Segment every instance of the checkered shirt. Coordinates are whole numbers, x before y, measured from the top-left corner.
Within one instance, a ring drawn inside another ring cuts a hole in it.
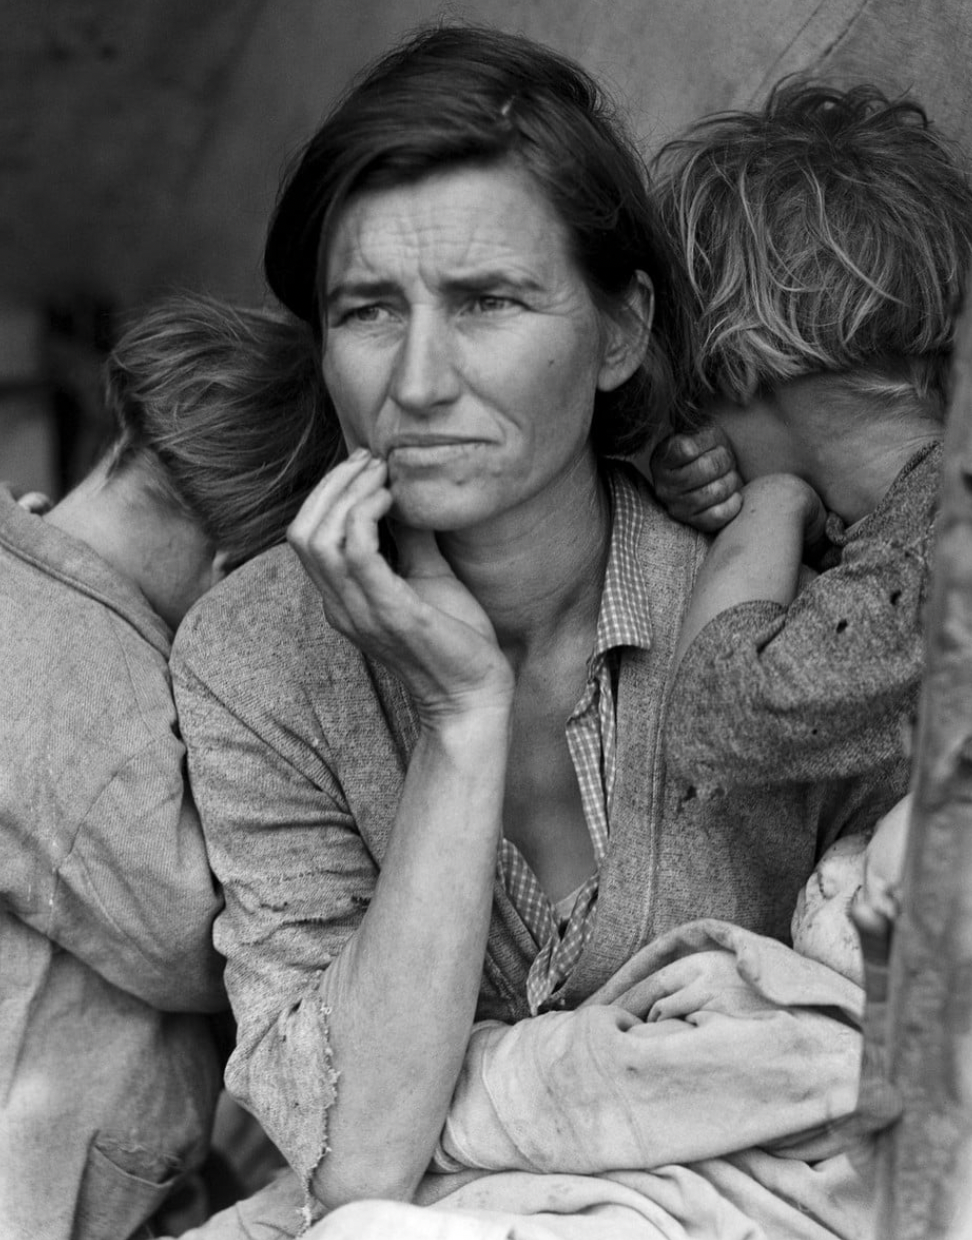
[[[553,905],[520,851],[510,840],[501,840],[497,860],[498,871],[515,909],[539,948],[527,978],[527,997],[531,1013],[561,1006],[560,994],[593,931],[597,903],[600,866],[607,851],[615,771],[615,677],[621,647],[649,647],[650,635],[647,583],[636,553],[643,519],[641,501],[634,483],[619,470],[609,475],[613,514],[611,540],[593,652],[588,664],[588,678],[583,693],[566,724],[566,738],[579,785],[584,814],[591,837],[597,867],[579,889],[567,922],[558,924]]]

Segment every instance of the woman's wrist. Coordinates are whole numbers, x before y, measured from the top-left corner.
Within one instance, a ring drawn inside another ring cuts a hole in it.
[[[467,747],[472,751],[490,748],[499,742],[508,743],[513,707],[513,684],[511,675],[508,684],[499,679],[495,684],[486,685],[458,696],[433,702],[415,702],[422,732],[431,738],[437,738],[450,749]]]

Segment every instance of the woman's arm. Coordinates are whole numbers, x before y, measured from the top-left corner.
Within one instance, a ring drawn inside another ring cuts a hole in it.
[[[361,648],[391,668],[407,687],[418,712],[420,729],[377,887],[360,927],[330,970],[331,1042],[340,1078],[330,1129],[331,1152],[314,1174],[314,1190],[329,1208],[362,1196],[411,1197],[431,1156],[461,1066],[480,987],[503,800],[514,679],[485,615],[448,569],[430,532],[399,531],[403,577],[392,571],[379,551],[378,524],[391,506],[385,463],[359,452],[328,475],[304,505],[288,536],[322,597],[329,621]]]
[[[731,1155],[754,1146],[793,1142],[853,1112],[862,1040],[852,1024],[862,1006],[860,989],[817,962],[804,960],[781,944],[721,922],[695,922],[656,941],[625,966],[672,955],[671,946],[684,933],[686,953],[648,970],[611,1003],[587,1002],[574,1012],[548,1013],[508,1026],[486,1022],[474,1032],[437,1153],[438,1167],[594,1174],[627,1168],[642,1169]],[[708,926],[721,933],[728,946],[696,951]],[[847,1133],[835,1135],[836,1150],[846,1142]]]
[[[419,729],[378,880],[370,886],[360,840],[333,778],[321,770],[329,795],[313,798],[289,766],[240,728],[238,702],[216,708],[186,665],[185,640],[175,670],[195,786],[216,870],[226,884],[227,898],[228,982],[240,1025],[241,1048],[228,1077],[245,1096],[260,1091],[270,1133],[328,1207],[363,1196],[408,1197],[429,1163],[460,1068],[480,989],[505,782],[512,676],[485,617],[442,562],[433,540],[404,539],[405,578],[394,574],[378,553],[377,522],[388,506],[382,466],[366,473],[360,458],[328,474],[295,523],[291,539],[321,593],[330,622],[391,668],[408,689],[418,713]],[[277,818],[276,843],[265,835],[266,853],[247,862],[247,842],[237,812],[254,819],[261,811]],[[315,926],[305,873],[323,863],[325,868]],[[238,793],[221,771],[237,760],[225,740],[232,734],[247,783]],[[294,885],[277,886],[279,911],[270,911],[268,865],[293,875]],[[318,1087],[321,1076],[337,1073],[333,1097]],[[306,1103],[316,1097],[328,1115],[306,1115]],[[206,639],[187,635],[197,662]],[[272,979],[282,964],[293,990]],[[327,737],[313,760],[327,761]],[[267,1097],[271,1090],[283,1091],[279,1108]],[[294,798],[286,821],[279,815],[288,797]],[[233,809],[217,804],[229,795]]]

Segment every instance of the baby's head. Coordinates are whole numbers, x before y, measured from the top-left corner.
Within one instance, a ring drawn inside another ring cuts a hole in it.
[[[911,799],[908,795],[879,820],[873,831],[842,837],[824,854],[799,897],[791,924],[793,948],[803,955],[827,965],[859,984],[863,984],[863,959],[857,931],[849,912],[856,901],[862,900],[892,922],[898,905],[896,894],[903,866]]]
[[[863,984],[863,967],[857,935],[849,912],[863,885],[868,833],[845,836],[836,841],[824,854],[798,898],[791,924],[791,936],[794,949],[801,955],[825,964],[859,984]]]
[[[696,337],[693,372],[684,378],[681,407],[687,411],[683,430],[691,430],[707,401],[717,397],[742,405],[803,375],[840,372],[892,409],[900,401],[932,402],[942,418],[954,321],[972,251],[972,189],[958,157],[914,101],[887,98],[875,88],[862,85],[846,91],[820,84],[788,80],[778,86],[760,111],[716,114],[697,123],[684,137],[665,146],[656,158],[657,186],[666,222],[685,261],[696,300]]]

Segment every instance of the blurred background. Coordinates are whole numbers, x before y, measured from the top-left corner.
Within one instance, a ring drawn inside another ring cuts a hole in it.
[[[435,18],[479,21],[537,38],[582,61],[616,96],[647,153],[703,112],[758,103],[778,78],[794,71],[813,72],[839,84],[872,80],[893,93],[912,92],[945,131],[972,150],[972,4],[967,0],[484,0],[447,4],[430,0],[0,0],[0,478],[18,489],[41,489],[57,499],[90,464],[103,432],[98,370],[127,314],[169,290],[189,287],[240,302],[261,303],[267,298],[261,272],[262,240],[281,172],[354,73],[404,33]]]

